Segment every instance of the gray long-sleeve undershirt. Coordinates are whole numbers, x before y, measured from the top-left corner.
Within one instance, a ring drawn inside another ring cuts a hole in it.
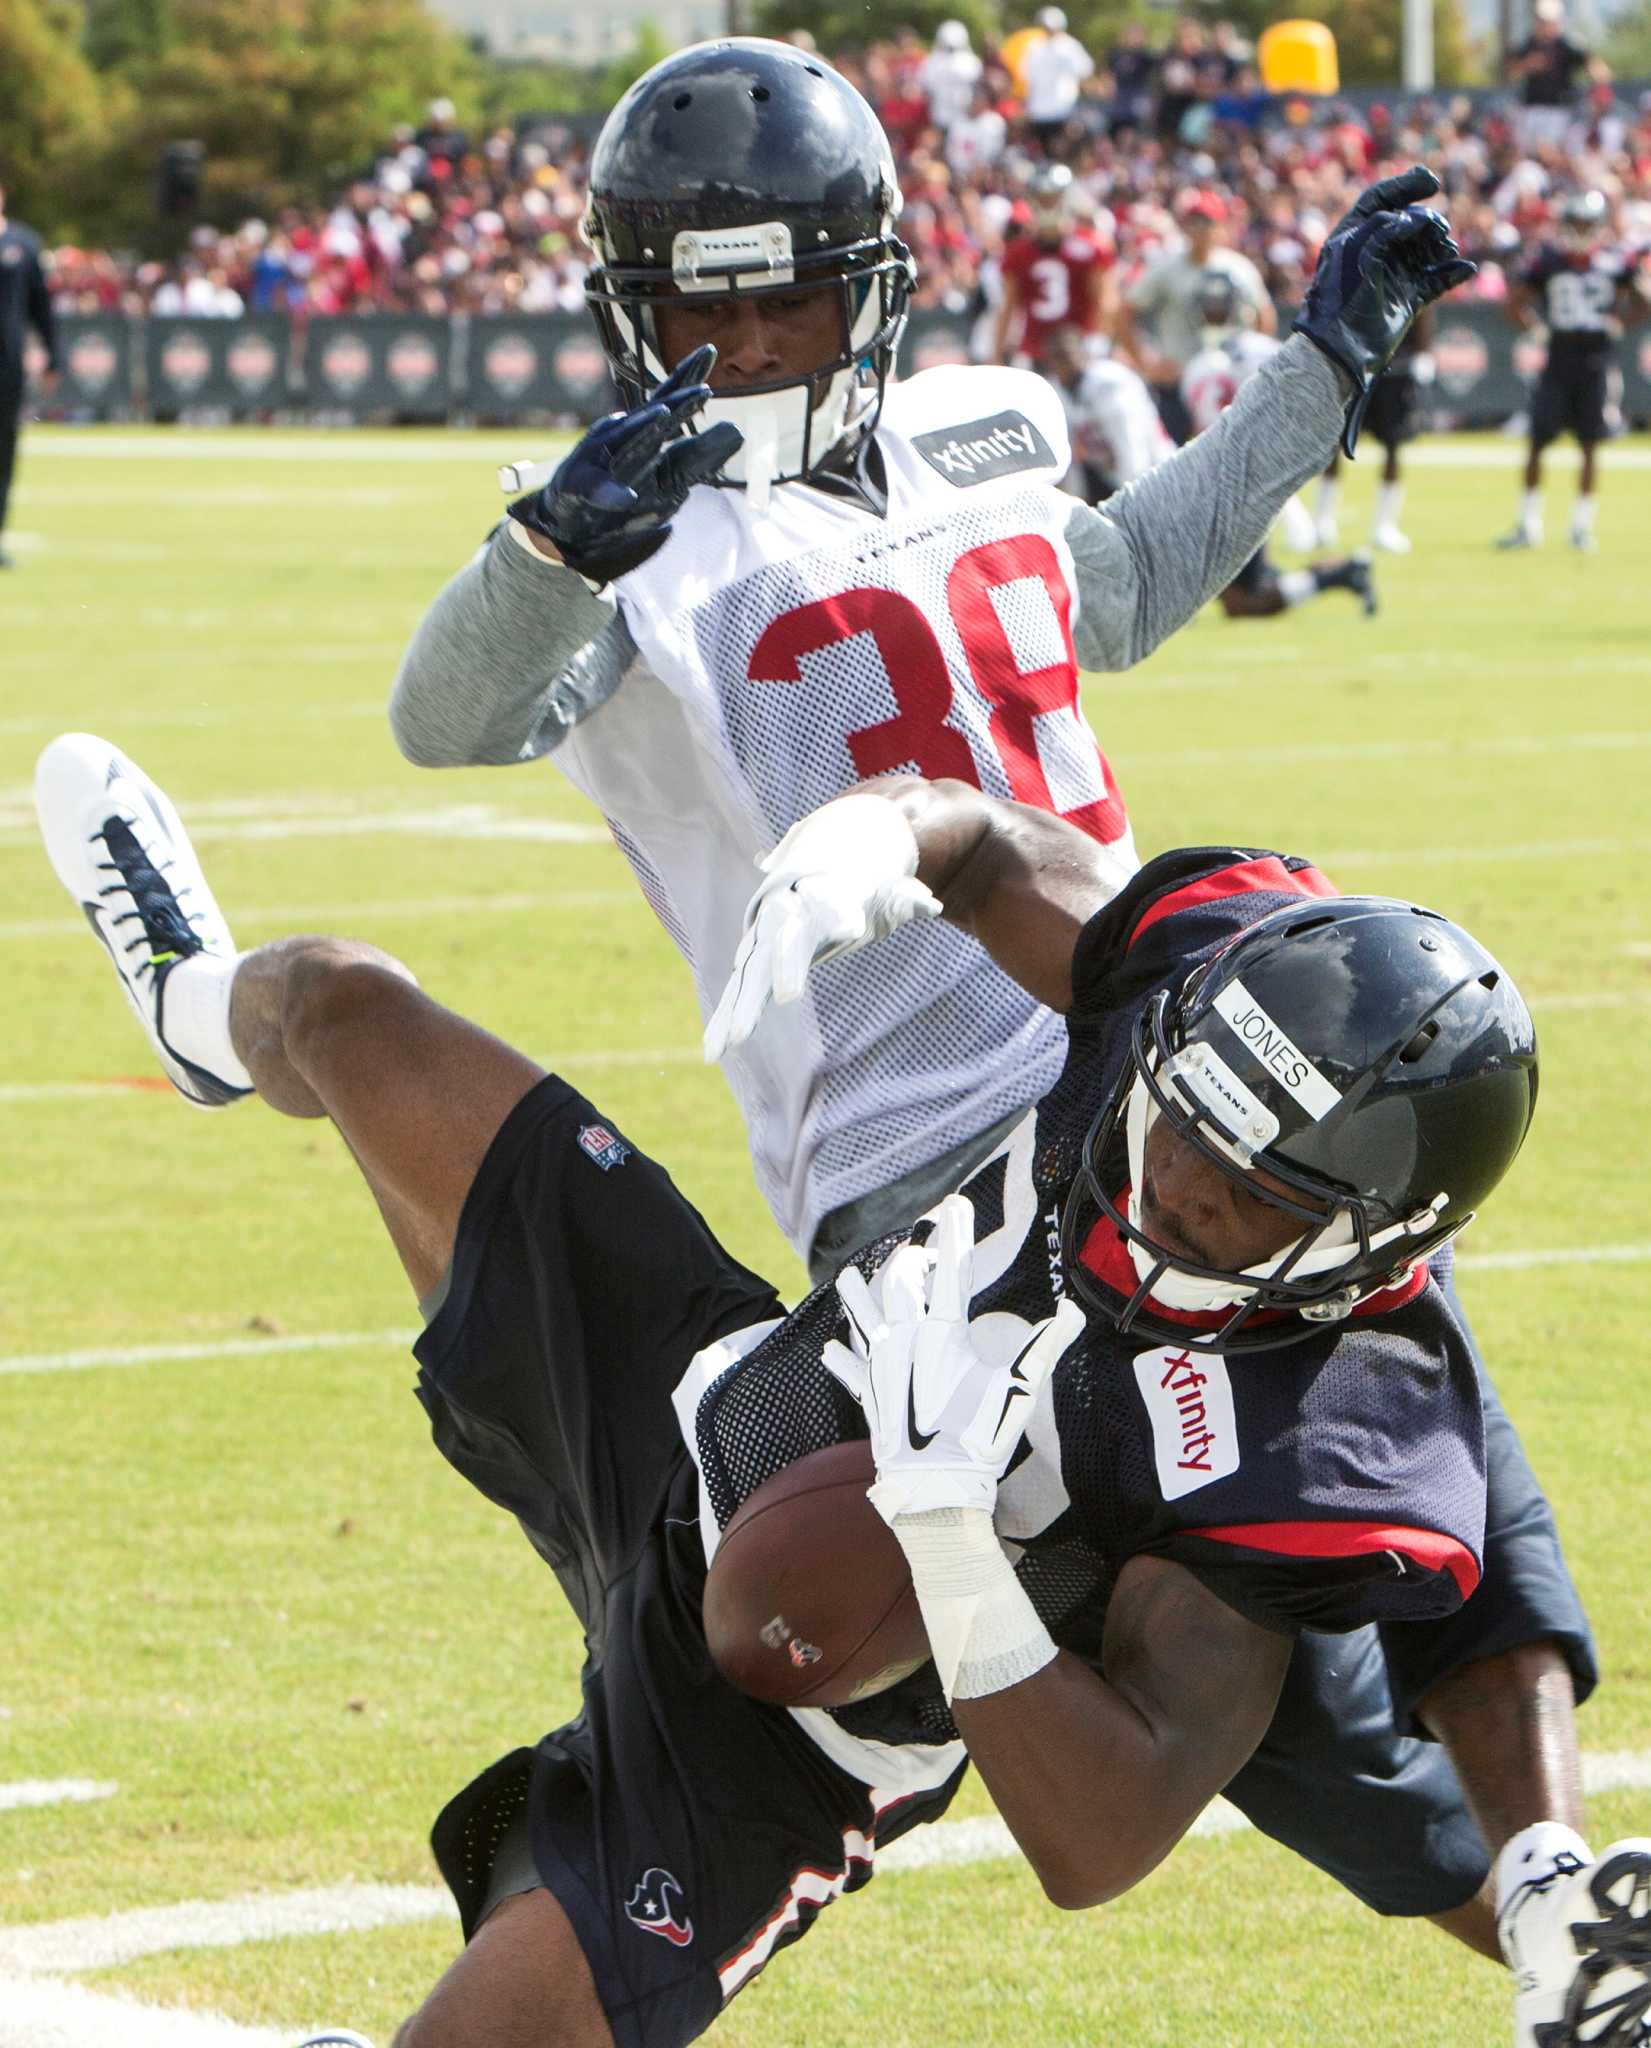
[[[1348,391],[1344,378],[1310,342],[1298,335],[1249,381],[1213,428],[1095,511],[1075,501],[1064,532],[1076,570],[1075,648],[1085,670],[1121,670],[1139,662],[1229,583],[1259,547],[1278,512],[1295,490],[1324,468],[1334,451]],[[635,642],[611,598],[595,595],[575,572],[528,552],[503,524],[476,557],[439,593],[402,658],[389,704],[392,733],[404,756],[423,766],[505,764],[549,753],[572,727],[612,695],[637,657]]]

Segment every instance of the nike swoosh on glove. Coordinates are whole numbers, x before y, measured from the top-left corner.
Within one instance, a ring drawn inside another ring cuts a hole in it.
[[[592,583],[603,584],[638,567],[665,543],[674,517],[692,488],[717,473],[743,443],[738,428],[725,421],[696,436],[686,428],[711,395],[706,380],[717,356],[708,343],[684,358],[639,408],[607,415],[588,430],[542,489],[513,502],[508,516],[551,541],[567,564]]]
[[[878,1477],[867,1496],[886,1521],[943,1508],[993,1509],[998,1482],[1023,1435],[1045,1379],[1084,1327],[1084,1313],[1072,1299],[1063,1299],[1053,1317],[1031,1328],[1012,1359],[994,1365],[980,1354],[970,1328],[974,1231],[972,1203],[962,1195],[951,1195],[932,1213],[933,1233],[925,1247],[908,1242],[895,1250],[868,1283],[855,1266],[844,1267],[835,1284],[849,1323],[850,1343],[828,1343],[822,1360],[866,1414]]]
[[[1422,308],[1476,274],[1477,265],[1463,257],[1443,216],[1420,203],[1442,189],[1434,173],[1420,165],[1368,189],[1327,237],[1294,330],[1305,335],[1352,380],[1356,388],[1344,421],[1342,447],[1351,458],[1374,383]]]

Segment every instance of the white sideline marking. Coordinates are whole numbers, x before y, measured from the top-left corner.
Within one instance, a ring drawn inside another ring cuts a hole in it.
[[[191,824],[191,837],[202,842],[229,841],[250,842],[399,833],[438,837],[610,845],[611,837],[605,827],[547,817],[513,815],[492,804],[472,803],[429,808],[316,816],[284,816]],[[0,825],[0,843],[33,843],[39,829],[32,818],[24,825]]]
[[[99,1368],[345,1348],[385,1347],[406,1350],[420,1332],[408,1329],[371,1332],[327,1333],[230,1339],[188,1344],[90,1348],[56,1353],[0,1357],[0,1375]],[[4,1938],[0,1935],[0,1961],[4,1960]]]
[[[0,2048],[290,2048],[303,2029],[250,2027],[210,2014],[142,2005],[128,1999],[53,1980],[32,1981],[0,1975]]]
[[[433,434],[427,439],[398,443],[368,435],[337,435],[324,428],[303,436],[258,429],[237,435],[190,429],[153,437],[125,435],[116,430],[52,429],[36,427],[29,432],[28,451],[31,465],[40,458],[119,460],[346,463],[359,468],[378,461],[398,465],[428,463],[473,465],[488,477],[484,496],[502,511],[504,504],[491,471],[502,461],[522,457],[522,437],[455,437]],[[573,435],[546,430],[534,438],[559,449],[570,445]]]
[[[1420,849],[1370,848],[1326,853],[1315,863],[1328,874],[1341,867],[1357,865],[1404,865],[1468,863],[1500,864],[1514,861],[1537,860],[1560,861],[1651,850],[1651,838],[1603,838],[1563,841],[1439,847]]]
[[[200,1948],[221,1948],[254,1941],[358,1931],[458,1915],[445,1886],[344,1883],[336,1886],[137,1909],[106,1916],[89,1916],[0,1931],[0,1968],[20,1974],[62,1974],[112,1967],[154,1954]]]
[[[129,434],[115,428],[66,428],[34,426],[28,442],[31,465],[45,458],[116,460],[346,463],[361,466],[375,462],[403,464],[432,463],[486,465],[522,457],[521,437],[436,435],[397,444],[369,434],[336,435],[323,428],[304,434],[253,428],[238,432],[183,427],[152,436]],[[1480,469],[1509,469],[1522,466],[1526,458],[1525,436],[1477,433],[1431,436],[1406,448],[1405,460],[1423,466]],[[1651,450],[1637,437],[1607,450],[1605,459],[1613,469],[1651,469]],[[1577,466],[1577,450],[1564,444],[1549,450],[1546,460],[1556,470]],[[566,447],[573,436],[548,430],[535,437],[548,449]]]
[[[137,1909],[106,1916],[86,1916],[0,1931],[0,1969],[23,1975],[61,1975],[117,1966],[149,1955],[275,1939],[361,1931],[457,1916],[450,1894],[440,1885],[351,1884]],[[962,1867],[1020,1853],[1006,1824],[994,1815],[923,1827],[876,1855],[879,1874]],[[1651,1786],[1651,1752],[1610,1752],[1585,1754],[1583,1777],[1588,1793]],[[1250,1824],[1237,1808],[1218,1797],[1188,1831],[1195,1837],[1212,1838],[1248,1830]]]
[[[107,1798],[117,1793],[118,1785],[114,1782],[83,1779],[64,1779],[55,1781],[25,1780],[0,1784],[0,1811],[37,1807],[60,1803],[83,1803]]]
[[[93,1369],[338,1348],[389,1347],[406,1350],[420,1332],[408,1329],[229,1339],[188,1344],[90,1348],[54,1353],[0,1356],[0,1375]],[[1457,1259],[1458,1269],[1472,1271],[1522,1271],[1551,1265],[1626,1264],[1651,1262],[1651,1243],[1465,1254]]]
[[[235,928],[272,925],[290,931],[314,929],[318,925],[330,927],[358,920],[494,913],[523,914],[544,910],[646,908],[646,900],[637,888],[512,894],[383,899],[353,903],[236,908]],[[0,942],[28,941],[86,934],[85,922],[66,917],[0,924]]]
[[[0,1084],[0,1104],[150,1095],[167,1099],[171,1091],[152,1077],[85,1082]],[[703,1065],[702,1049],[692,1046],[595,1050],[539,1056],[537,1063],[556,1073],[595,1067],[638,1068]]]
[[[1458,1268],[1466,1270],[1496,1271],[1525,1270],[1539,1266],[1608,1263],[1640,1263],[1651,1259],[1651,1244],[1631,1244],[1528,1251],[1515,1251],[1461,1255],[1456,1262]]]
[[[1472,740],[1471,747],[1458,740],[1411,739],[1349,743],[1224,749],[1200,748],[1131,751],[1120,755],[1131,771],[1139,767],[1226,766],[1248,760],[1264,766],[1302,765],[1434,758],[1457,759],[1469,754],[1475,759],[1490,755],[1541,757],[1559,753],[1615,752],[1651,747],[1651,729],[1620,732],[1591,731],[1548,736],[1504,735]]]

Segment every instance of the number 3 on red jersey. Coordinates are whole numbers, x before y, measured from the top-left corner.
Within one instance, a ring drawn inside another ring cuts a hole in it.
[[[1035,720],[1042,714],[1064,712],[1082,745],[1094,748],[1104,796],[1059,814],[1104,844],[1122,836],[1128,821],[1109,764],[1082,724],[1078,709],[1078,673],[1070,626],[1071,595],[1053,546],[1039,535],[1022,535],[977,546],[959,557],[947,578],[947,604],[976,687],[990,706],[990,736],[1014,800],[1054,813],[1057,809],[1038,751]],[[798,683],[802,658],[864,633],[874,640],[898,708],[897,717],[848,733],[847,748],[861,779],[913,765],[928,779],[948,777],[981,786],[972,751],[962,733],[945,723],[953,703],[953,683],[941,643],[919,606],[898,592],[863,586],[780,615],[761,635],[748,661],[747,679],[759,683]],[[1021,669],[990,592],[1004,585],[1029,579],[1041,581],[1053,606],[1064,652],[1059,662],[1031,671]]]

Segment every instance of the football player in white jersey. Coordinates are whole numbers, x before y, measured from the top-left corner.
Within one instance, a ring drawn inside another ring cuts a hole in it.
[[[1202,319],[1202,345],[1183,371],[1180,393],[1196,435],[1207,432],[1232,404],[1240,391],[1269,363],[1282,345],[1246,322],[1244,305],[1229,275],[1212,269],[1201,280],[1197,305]],[[1222,607],[1230,618],[1273,617],[1328,590],[1346,589],[1358,597],[1367,617],[1376,613],[1377,601],[1369,558],[1360,554],[1280,572],[1271,564],[1262,546],[1221,593]],[[1280,513],[1305,512],[1293,497]]]
[[[598,424],[435,601],[400,665],[390,716],[403,752],[428,766],[551,757],[597,805],[692,969],[708,1012],[739,944],[751,858],[771,855],[796,819],[861,778],[902,767],[953,778],[1067,817],[1096,840],[1120,886],[1137,866],[1125,804],[1079,706],[1078,670],[1127,668],[1193,615],[1252,555],[1286,497],[1316,472],[1417,308],[1470,274],[1438,217],[1419,205],[1437,182],[1421,168],[1373,189],[1334,234],[1296,334],[1210,433],[1095,514],[1058,488],[1070,460],[1060,399],[1041,378],[1006,368],[950,366],[892,382],[914,271],[895,228],[901,198],[888,142],[866,102],[819,57],[785,44],[732,38],[678,52],[645,75],[614,108],[593,150],[587,234],[598,256],[588,294],[626,410]],[[819,1272],[951,1186],[1051,1082],[1062,1057],[1059,1024],[949,927],[909,933],[911,975],[829,970],[724,1067],[745,1117],[759,1187],[796,1248]]]
[[[1063,399],[1074,461],[1065,486],[1091,506],[1099,503],[1173,455],[1175,449],[1144,378],[1116,357],[1094,353],[1078,331],[1064,328],[1051,336],[1045,369]]]

